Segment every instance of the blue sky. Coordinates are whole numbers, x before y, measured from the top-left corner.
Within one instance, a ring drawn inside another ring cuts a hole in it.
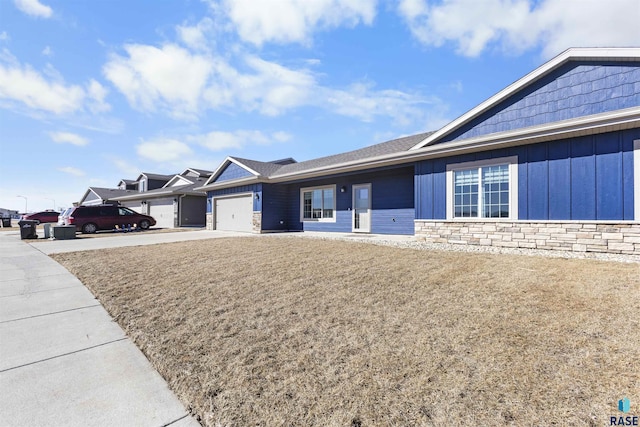
[[[65,207],[80,199],[89,186],[115,187],[120,179],[134,179],[142,172],[176,174],[189,167],[215,170],[228,154],[263,161],[292,157],[300,161],[351,150],[398,137],[439,128],[569,47],[640,46],[640,3],[636,0],[394,0],[218,0],[127,1],[0,0],[0,207],[24,211],[26,196],[29,211]]]

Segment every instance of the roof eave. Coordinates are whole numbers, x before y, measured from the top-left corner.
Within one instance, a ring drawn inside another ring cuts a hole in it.
[[[391,166],[416,161],[486,150],[543,142],[560,138],[568,138],[632,128],[640,126],[640,107],[633,108],[573,119],[511,131],[487,135],[465,140],[448,142],[413,150],[370,158],[365,161],[355,161],[283,175],[275,175],[268,181],[273,183],[312,178],[327,175],[328,171],[332,174],[344,173],[377,167]]]
[[[611,48],[607,49],[597,48],[570,48],[554,58],[542,65],[469,111],[445,126],[409,149],[416,150],[432,144],[443,137],[452,132],[506,99],[518,91],[540,79],[559,67],[570,61],[599,60],[615,60],[619,61],[632,60],[640,60],[640,48]]]
[[[231,156],[227,156],[223,162],[216,169],[206,181],[203,187],[197,187],[202,188],[209,185],[214,181],[225,168],[229,163],[233,163],[246,170],[251,173],[257,177],[261,176],[259,173],[240,162]]]
[[[218,183],[206,184],[200,187],[195,187],[194,190],[206,191],[210,191],[214,190],[240,186],[241,185],[246,185],[250,184],[263,182],[267,182],[267,179],[259,176],[252,176],[254,177],[249,177],[219,182]]]

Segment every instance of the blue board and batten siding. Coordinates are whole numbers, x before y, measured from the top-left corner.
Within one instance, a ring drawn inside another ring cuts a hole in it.
[[[373,171],[366,173],[339,175],[292,184],[280,185],[287,188],[285,192],[280,193],[279,200],[288,204],[287,209],[279,211],[288,215],[285,221],[287,230],[312,231],[343,232],[348,233],[352,232],[352,185],[371,183],[371,233],[380,234],[401,234],[410,235],[414,234],[414,221],[415,217],[413,180],[414,174],[414,168],[412,164],[407,167]],[[336,185],[336,218],[335,222],[300,221],[300,190],[303,188]],[[271,216],[265,205],[263,215],[263,221]],[[267,203],[267,194],[265,189],[265,204]],[[344,193],[339,190],[344,186]]]
[[[607,64],[587,62],[571,62],[562,66],[498,104],[454,132],[442,138],[439,142],[467,139],[490,134],[592,115],[640,106],[640,62],[611,62]]]
[[[418,162],[416,166],[415,186],[416,190],[416,219],[446,219],[447,196],[446,191],[446,166],[450,164],[512,156],[518,156],[518,220],[634,220],[634,186],[633,141],[640,138],[640,128],[622,131],[489,151]]]
[[[250,177],[255,176],[245,169],[230,161],[229,163],[221,172],[215,179],[214,182],[220,182]]]

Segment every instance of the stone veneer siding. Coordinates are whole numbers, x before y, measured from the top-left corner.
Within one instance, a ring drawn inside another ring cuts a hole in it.
[[[256,233],[261,233],[262,229],[261,225],[262,221],[262,213],[258,211],[254,211],[253,214],[253,221],[252,219],[253,227],[253,232]]]
[[[415,220],[415,234],[418,240],[435,243],[462,244],[516,248],[544,249],[583,252],[602,252],[640,255],[640,222],[614,222],[610,223],[582,221],[537,221],[493,222],[478,221],[468,222],[433,220]]]
[[[214,229],[213,218],[213,214],[209,212],[207,213],[206,214],[206,229],[208,230],[212,230]]]

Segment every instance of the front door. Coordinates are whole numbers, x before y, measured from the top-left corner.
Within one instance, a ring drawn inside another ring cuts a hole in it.
[[[358,232],[369,233],[371,230],[371,184],[360,184],[358,185],[353,185],[352,189],[353,195],[353,216],[352,218],[353,232]]]

